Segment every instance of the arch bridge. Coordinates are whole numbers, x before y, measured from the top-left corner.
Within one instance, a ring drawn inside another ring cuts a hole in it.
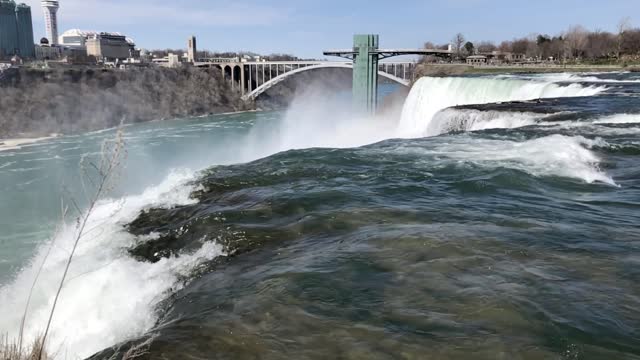
[[[349,49],[323,51],[323,55],[341,57],[349,60],[349,62],[307,61],[283,62],[217,62],[212,61],[196,63],[195,66],[215,66],[221,69],[224,77],[230,81],[235,88],[239,88],[245,98],[255,98],[274,85],[297,73],[322,68],[353,68],[353,94],[354,108],[361,112],[375,113],[377,105],[378,75],[408,86],[413,73],[414,62],[406,62],[388,63],[381,60],[391,57],[405,55],[420,55],[450,58],[454,55],[450,47],[448,50],[430,49],[391,49],[379,48],[379,36],[375,34],[353,35],[353,47]]]
[[[276,61],[242,62],[237,59],[207,59],[194,64],[199,67],[215,67],[221,70],[225,79],[231,82],[233,88],[240,90],[244,99],[253,100],[269,89],[290,77],[300,73],[320,69],[354,69],[353,62],[337,61]],[[378,73],[381,77],[405,86],[410,85],[416,63],[409,61],[402,62],[382,62],[378,64]]]

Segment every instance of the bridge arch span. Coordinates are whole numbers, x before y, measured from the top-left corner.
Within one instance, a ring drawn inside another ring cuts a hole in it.
[[[286,72],[269,80],[249,93],[243,96],[244,100],[255,99],[269,89],[290,77],[303,72],[319,69],[344,68],[349,69],[353,69],[353,65],[346,63],[334,63],[330,64],[316,64],[303,67]],[[378,74],[385,78],[405,86],[409,86],[410,82],[394,75],[379,70]]]

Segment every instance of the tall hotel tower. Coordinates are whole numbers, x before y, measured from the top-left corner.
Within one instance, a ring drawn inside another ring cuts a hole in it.
[[[59,2],[56,0],[42,0],[41,3],[44,12],[46,29],[47,37],[51,45],[54,45],[58,44],[58,31],[57,16],[57,12],[59,8]]]

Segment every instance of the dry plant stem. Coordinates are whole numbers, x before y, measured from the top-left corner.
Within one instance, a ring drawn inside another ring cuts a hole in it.
[[[99,167],[94,166],[98,173],[99,177],[96,183],[97,188],[93,196],[90,200],[88,209],[79,221],[77,234],[75,238],[73,246],[66,263],[65,268],[56,293],[45,331],[42,338],[40,350],[37,359],[41,360],[42,354],[50,328],[54,313],[72,261],[79,242],[84,234],[84,230],[87,224],[89,218],[102,194],[108,188],[108,184],[115,168],[118,164],[119,156],[122,149],[122,131],[118,130],[111,157],[106,157],[107,151],[105,143],[102,150],[103,158]]]
[[[4,335],[3,337],[0,337],[0,360],[36,360],[38,354],[41,347],[41,338],[39,337],[34,340],[32,344],[25,349],[19,349],[16,343],[11,343],[9,340],[8,335]],[[45,360],[51,358],[48,354],[43,354],[41,360]]]
[[[59,225],[55,231],[47,251],[43,260],[39,267],[33,282],[32,283],[27,300],[25,306],[24,312],[21,320],[20,329],[18,339],[18,351],[22,351],[22,347],[24,336],[24,328],[31,300],[35,286],[39,278],[43,268],[48,258],[55,243],[55,240],[62,229]],[[61,224],[65,217],[66,217],[68,208],[65,207],[64,202],[61,202]]]

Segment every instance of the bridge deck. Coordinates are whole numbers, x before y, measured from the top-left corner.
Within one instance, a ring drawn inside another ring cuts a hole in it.
[[[267,65],[313,65],[336,64],[352,64],[352,61],[335,61],[313,60],[308,61],[265,61],[255,62],[257,61],[246,62],[238,61],[222,63],[202,61],[198,61],[194,63],[195,66],[216,65],[222,66],[241,65],[249,65],[253,66],[260,65],[258,66]],[[387,64],[407,64],[412,63],[405,61],[385,61],[380,63],[380,65]]]
[[[450,55],[453,53],[449,50],[431,49],[378,49],[370,51],[373,54],[378,54],[381,59],[388,57],[404,55]],[[352,49],[336,49],[334,50],[329,50],[322,52],[326,56],[351,57],[358,53]]]

